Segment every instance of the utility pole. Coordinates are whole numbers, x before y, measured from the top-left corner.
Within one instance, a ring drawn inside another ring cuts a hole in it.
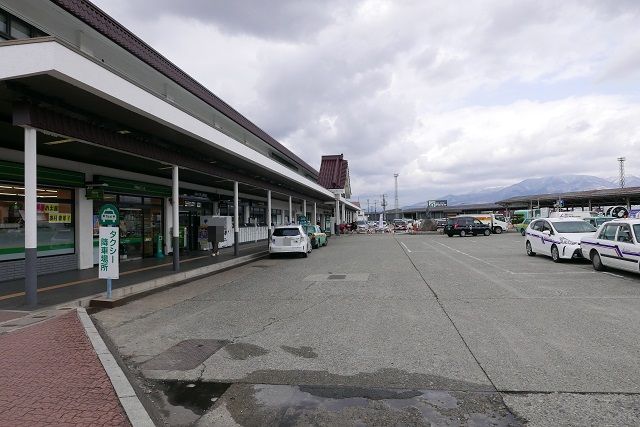
[[[369,216],[370,212],[370,206],[369,199],[367,199],[367,213]]]
[[[394,219],[399,217],[398,216],[399,207],[398,196],[398,178],[399,174],[395,172],[394,176],[395,182],[395,192],[394,197],[395,195],[394,205],[394,209],[395,211],[394,215]]]
[[[619,162],[619,184],[620,188],[625,188],[625,172],[624,165],[626,158],[624,157],[620,157],[616,160]]]
[[[374,213],[377,214],[377,200],[378,199],[374,200]]]
[[[386,200],[386,195],[384,194],[382,194],[382,201],[381,205],[382,207],[383,221],[386,221],[386,214],[385,209],[387,205]]]

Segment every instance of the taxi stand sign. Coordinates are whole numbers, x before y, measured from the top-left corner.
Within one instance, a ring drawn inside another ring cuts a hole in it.
[[[111,204],[104,204],[99,211],[98,218],[100,223],[99,232],[99,278],[107,280],[107,298],[112,298],[112,279],[119,279],[119,213],[117,208]]]
[[[119,242],[119,227],[99,227],[99,278],[104,279],[119,279],[119,256],[118,252]]]

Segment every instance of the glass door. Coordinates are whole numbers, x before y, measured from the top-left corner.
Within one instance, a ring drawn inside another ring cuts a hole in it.
[[[138,259],[143,256],[143,210],[139,208],[120,208],[120,259],[125,260]]]
[[[143,211],[144,215],[143,228],[144,232],[143,257],[153,257],[158,249],[158,236],[162,234],[162,206],[157,206],[147,207],[145,206]]]

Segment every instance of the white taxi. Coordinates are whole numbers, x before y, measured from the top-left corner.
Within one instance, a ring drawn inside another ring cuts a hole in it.
[[[600,226],[597,232],[591,237],[586,237],[581,240],[582,251],[585,257],[590,259],[595,270],[602,271],[607,267],[639,273],[640,271],[639,263],[640,259],[640,219],[615,219]]]
[[[526,241],[525,246],[527,255],[533,256],[537,253],[550,256],[554,262],[559,262],[563,259],[569,259],[582,257],[580,242],[583,237],[592,236],[596,230],[595,227],[579,218],[559,217],[561,218],[539,218],[532,221],[527,228],[525,232]]]
[[[273,230],[271,239],[269,243],[269,252],[271,255],[279,253],[300,253],[305,258],[312,250],[311,240],[300,225],[284,225],[282,226],[276,226]]]

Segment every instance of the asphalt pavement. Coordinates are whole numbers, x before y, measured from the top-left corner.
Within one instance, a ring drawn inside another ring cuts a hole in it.
[[[637,425],[640,421],[640,342],[640,276],[596,273],[587,262],[552,263],[549,258],[525,256],[523,238],[515,233],[483,237],[450,238],[440,235],[351,235],[331,238],[327,247],[314,250],[308,258],[282,257],[264,260],[146,297],[118,308],[93,315],[113,343],[129,368],[138,375],[159,412],[182,415],[184,420],[209,425],[343,424],[348,425],[468,425],[586,425]],[[224,384],[226,390],[198,408],[187,402],[180,408],[165,392],[175,385]]]

